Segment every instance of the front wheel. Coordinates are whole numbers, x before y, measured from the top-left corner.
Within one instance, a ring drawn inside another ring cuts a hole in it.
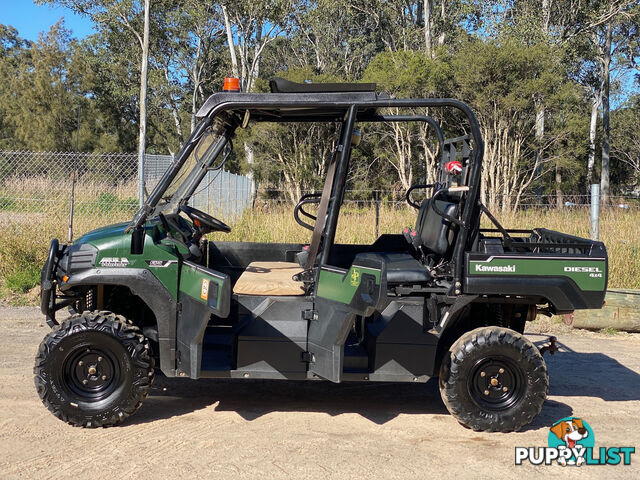
[[[75,426],[92,427],[117,425],[137,410],[148,393],[154,377],[154,362],[149,343],[139,330],[123,317],[110,312],[99,311],[75,314],[46,336],[39,347],[34,369],[34,380],[39,395],[45,405],[56,417]]]
[[[477,431],[491,431],[504,432],[517,431],[532,420],[540,411],[548,391],[548,376],[545,363],[538,349],[522,335],[512,330],[498,327],[477,328],[464,334],[453,344],[442,363],[439,382],[440,390],[443,401],[448,410],[462,424]]]

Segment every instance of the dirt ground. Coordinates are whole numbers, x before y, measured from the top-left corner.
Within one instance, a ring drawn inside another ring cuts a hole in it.
[[[338,479],[363,478],[405,479],[416,478],[539,478],[550,474],[570,478],[640,478],[640,452],[631,456],[631,466],[536,467],[514,465],[514,446],[546,446],[549,427],[555,420],[571,415],[585,418],[595,432],[596,446],[640,446],[640,335],[557,334],[562,352],[546,358],[551,378],[550,394],[540,415],[522,432],[507,434],[476,433],[460,426],[444,409],[435,381],[424,384],[335,384],[310,382],[189,380],[158,378],[143,407],[120,427],[93,430],[74,428],[61,422],[48,412],[37,397],[32,378],[33,359],[39,342],[49,330],[36,307],[4,307],[0,309],[0,478],[109,478],[169,479],[180,478],[327,478]],[[541,342],[547,337],[530,332],[533,342]]]

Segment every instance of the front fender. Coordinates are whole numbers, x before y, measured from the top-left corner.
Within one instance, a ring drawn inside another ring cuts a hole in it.
[[[73,274],[68,281],[59,286],[62,291],[81,285],[97,285],[101,284],[126,286],[150,308],[156,317],[158,333],[160,368],[166,376],[175,376],[176,338],[176,325],[177,303],[165,286],[149,270],[137,268],[93,268]]]

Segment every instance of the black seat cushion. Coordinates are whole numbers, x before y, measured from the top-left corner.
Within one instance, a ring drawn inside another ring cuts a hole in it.
[[[427,267],[410,255],[402,253],[387,253],[383,254],[378,254],[385,260],[387,283],[391,284],[418,283],[427,282],[431,280]]]
[[[431,205],[432,199],[428,198],[423,201],[420,208],[416,227],[416,231],[420,238],[422,246],[430,253],[440,256],[444,256],[447,252],[453,243],[454,233],[454,226],[447,220],[434,211]],[[436,206],[438,210],[456,218],[458,209],[457,204],[441,200],[435,200]]]

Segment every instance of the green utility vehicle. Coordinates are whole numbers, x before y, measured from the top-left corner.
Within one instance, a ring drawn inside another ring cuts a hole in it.
[[[548,373],[540,350],[522,335],[526,323],[541,313],[561,315],[580,309],[602,308],[607,282],[607,254],[604,244],[540,228],[513,231],[503,228],[478,199],[484,146],[477,120],[468,105],[452,99],[397,99],[377,92],[373,84],[298,84],[273,78],[270,93],[216,93],[200,108],[198,125],[148,199],[129,223],[108,226],[88,233],[67,246],[53,239],[42,273],[41,308],[52,330],[44,339],[35,360],[35,385],[45,405],[59,418],[73,425],[89,427],[116,425],[138,409],[149,390],[157,368],[167,377],[349,381],[366,382],[424,382],[436,376],[444,403],[461,424],[477,430],[514,431],[529,423],[540,411],[548,390]],[[321,193],[303,195],[293,212],[298,224],[312,231],[310,245],[208,241],[205,234],[231,231],[231,227],[189,203],[208,170],[220,168],[230,153],[235,131],[253,122],[334,122],[341,129]],[[416,208],[416,227],[381,236],[371,245],[336,244],[335,237],[353,149],[360,139],[359,126],[372,122],[426,122],[439,139],[441,156],[437,184],[413,186],[406,193],[409,204]],[[390,115],[388,106],[399,112],[456,109],[461,120],[459,137],[446,141],[439,123],[428,115]],[[73,315],[59,324],[56,312],[70,306]],[[480,228],[483,213],[496,228]],[[426,199],[418,204],[411,195],[421,189]]]

